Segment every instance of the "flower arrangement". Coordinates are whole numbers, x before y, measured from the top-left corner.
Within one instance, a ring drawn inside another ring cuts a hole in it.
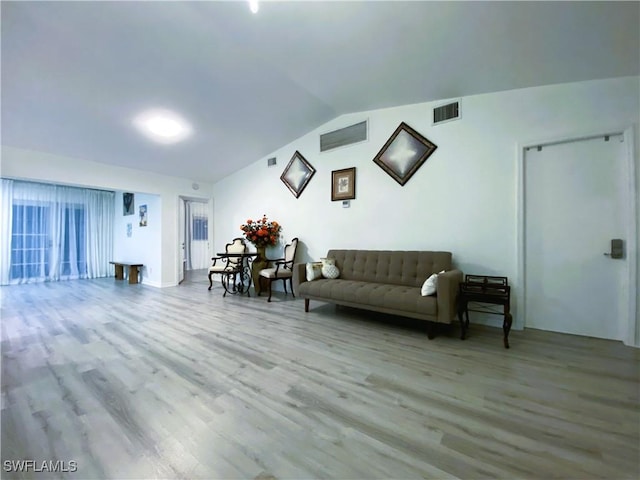
[[[248,219],[245,224],[241,225],[240,229],[244,232],[245,238],[257,248],[262,247],[272,246],[277,243],[282,227],[275,221],[269,221],[265,214],[261,219],[256,220]]]

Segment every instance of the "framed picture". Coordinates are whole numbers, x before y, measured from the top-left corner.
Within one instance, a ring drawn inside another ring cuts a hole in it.
[[[132,193],[123,193],[123,215],[125,216],[134,214],[134,194]]]
[[[402,122],[376,156],[373,161],[403,187],[406,183],[435,150],[437,146],[424,137],[404,122]]]
[[[309,162],[301,155],[299,151],[296,151],[283,172],[280,178],[296,198],[298,198],[316,171]]]
[[[340,170],[332,171],[332,177],[331,200],[336,201],[342,200],[355,199],[355,183],[356,167],[349,168]]]
[[[139,226],[142,227],[147,226],[147,205],[141,205],[139,209],[139,215],[140,219]]]

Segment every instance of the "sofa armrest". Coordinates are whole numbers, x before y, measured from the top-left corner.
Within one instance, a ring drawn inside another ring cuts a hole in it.
[[[293,285],[294,294],[298,297],[299,292],[298,288],[301,283],[306,282],[306,263],[295,263],[293,267],[292,285]]]
[[[437,309],[438,323],[450,323],[455,320],[457,312],[457,298],[459,290],[459,285],[463,280],[463,272],[459,270],[452,270],[438,274],[437,293]]]

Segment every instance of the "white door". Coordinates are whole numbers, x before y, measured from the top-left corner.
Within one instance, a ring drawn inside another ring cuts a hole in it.
[[[187,207],[187,250],[188,252],[186,256],[188,270],[195,270],[208,268],[210,265],[208,234],[208,226],[209,222],[208,211],[208,203],[200,201],[189,201]]]
[[[602,137],[527,149],[524,163],[525,265],[525,309],[526,327],[609,339],[622,339],[625,334],[621,301],[628,293],[621,291],[629,286],[625,280],[627,272],[627,259],[614,259],[604,254],[610,252],[611,239],[625,239],[626,188],[624,183],[626,155],[622,135],[615,135],[606,140]]]
[[[180,198],[179,215],[179,240],[178,263],[178,282],[179,284],[183,282],[185,278],[185,264],[186,260],[185,251],[185,230],[186,226],[185,221],[186,216],[185,211],[185,207],[186,203],[184,199]]]

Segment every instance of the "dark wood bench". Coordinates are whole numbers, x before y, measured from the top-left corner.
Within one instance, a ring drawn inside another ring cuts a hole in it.
[[[137,284],[140,272],[140,270],[143,266],[143,264],[135,264],[133,263],[119,262],[112,261],[109,263],[115,265],[115,280],[124,280],[124,266],[128,267],[128,284]]]

